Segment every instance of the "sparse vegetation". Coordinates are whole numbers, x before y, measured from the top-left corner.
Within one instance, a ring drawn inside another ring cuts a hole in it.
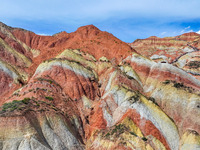
[[[144,137],[142,137],[143,142],[144,141],[147,141],[148,139]]]
[[[12,95],[15,96],[19,96],[21,95],[17,92],[16,92]]]
[[[121,124],[117,125],[115,125],[113,129],[109,132],[106,133],[105,137],[108,138],[113,135],[116,136],[118,136],[123,133],[127,130],[128,130],[125,125]]]
[[[8,110],[11,111],[13,111],[18,108],[19,105],[23,103],[20,101],[15,100],[13,101],[12,102],[3,104],[2,108],[2,112],[3,110],[4,112]]]
[[[29,92],[32,92],[33,90],[34,89],[29,89]]]
[[[54,100],[54,98],[49,96],[44,97],[50,101]]]
[[[183,83],[181,83],[174,81],[170,80],[166,80],[162,82],[164,83],[162,84],[168,84],[173,83],[173,86],[177,88],[179,88],[184,87]]]
[[[170,80],[167,80],[163,81],[163,84],[169,84],[170,82]]]
[[[129,132],[130,134],[136,136],[137,138],[137,135],[133,132]]]
[[[173,83],[172,84],[174,85],[172,86],[178,89],[182,89],[190,93],[191,93],[195,90],[191,87],[185,86],[183,83],[174,81],[172,80],[166,80],[163,82],[162,83],[166,85],[167,84]]]
[[[104,136],[107,137],[111,136],[110,135],[110,133],[108,133]]]
[[[31,98],[24,98],[24,99],[20,101],[21,100],[15,100],[11,102],[3,104],[2,109],[3,112],[8,111],[14,111],[16,109],[22,110],[24,107],[23,105],[25,104],[25,105],[29,103],[30,99]]]
[[[188,66],[192,69],[196,69],[200,67],[200,61],[192,61],[188,63],[187,66]]]
[[[139,94],[136,93],[136,94],[128,99],[128,100],[130,103],[134,103],[138,101],[139,101],[140,97]]]
[[[53,82],[56,86],[60,86],[58,83],[53,80],[39,77],[39,78],[36,79],[39,81],[45,81],[51,84],[53,84]],[[44,89],[45,88],[41,89],[44,90]],[[47,89],[46,88],[46,90],[47,90]]]
[[[174,83],[174,87],[179,88],[184,87],[183,83]]]
[[[52,106],[51,107],[53,110],[58,111],[56,107]]]
[[[159,106],[155,99],[156,98],[150,97],[149,96],[148,100],[152,101],[152,102],[158,106]]]
[[[115,43],[119,43],[115,40],[114,41]]]
[[[134,78],[133,77],[126,74],[126,76],[129,78],[127,79],[133,80]]]
[[[46,81],[50,83],[51,85],[53,82],[53,81],[49,79],[41,78],[37,78],[37,80],[42,81]]]
[[[29,98],[25,98],[21,101],[23,102],[21,103],[28,104],[31,99]]]

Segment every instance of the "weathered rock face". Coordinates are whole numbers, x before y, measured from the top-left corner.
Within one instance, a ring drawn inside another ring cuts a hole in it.
[[[148,57],[152,57],[152,59],[159,61],[166,61],[171,62],[178,57],[183,54],[187,52],[196,51],[199,49],[199,43],[200,35],[196,33],[192,32],[190,33],[186,33],[182,35],[174,37],[158,38],[160,37],[152,36],[146,39],[139,39],[129,44],[132,47],[136,49],[136,51],[144,56]],[[163,56],[168,56],[166,57]]]
[[[177,56],[173,55],[176,60],[172,64],[158,62],[137,53],[141,53],[150,53],[144,48],[138,49],[142,45],[149,47],[162,44],[161,40],[155,37],[151,37],[142,43],[134,42],[137,54],[129,45],[123,42],[106,32],[103,32],[93,26],[88,26],[82,27],[73,33],[62,32],[53,36],[40,36],[28,31],[9,27],[0,23],[0,93],[1,99],[0,103],[1,107],[0,112],[0,149],[7,150],[17,149],[22,150],[46,150],[81,149],[96,150],[117,149],[180,150],[195,150],[200,148],[200,91],[200,82],[197,77],[199,69],[197,67],[199,54],[197,49],[188,53],[181,52],[181,56],[177,59]],[[199,38],[198,34],[191,33],[178,36],[175,39],[180,42],[177,47],[186,46],[184,45],[187,41],[191,43],[195,40]],[[165,38],[163,42],[172,44],[167,45],[163,51],[175,45],[169,38]],[[199,47],[193,43],[191,46]]]
[[[190,33],[186,33],[182,35],[174,37],[159,38],[154,36],[150,37],[146,39],[139,39],[129,44],[129,45],[142,55],[150,58],[156,62],[169,63],[174,65],[182,69],[188,73],[191,74],[198,79],[199,79],[200,71],[199,53],[200,47],[200,35],[196,33],[192,32]]]

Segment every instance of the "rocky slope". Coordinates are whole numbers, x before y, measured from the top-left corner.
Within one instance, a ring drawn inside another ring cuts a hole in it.
[[[160,62],[164,63],[167,62],[176,66],[190,74],[191,74],[198,79],[200,78],[200,61],[199,57],[200,53],[199,54],[200,46],[200,35],[194,32],[190,32],[192,33],[186,33],[182,35],[173,37],[160,38],[155,36],[150,37],[146,39],[139,39],[133,42],[134,43],[129,43],[129,45],[142,55],[147,57],[155,61],[156,62]]]
[[[41,36],[29,31],[21,29],[8,27],[1,22],[0,27],[0,93],[1,99],[0,103],[1,107],[0,114],[0,149],[7,150],[62,150],[66,149],[75,150],[79,149],[96,150],[112,149],[171,150],[196,150],[200,148],[200,81],[194,76],[193,72],[198,73],[197,63],[190,64],[191,62],[198,61],[198,41],[199,35],[193,34],[177,36],[176,39],[182,42],[178,44],[167,45],[164,50],[149,51],[151,46],[153,45],[151,39],[135,41],[131,47],[107,32],[103,32],[91,25],[89,26],[81,27],[72,33],[62,32],[52,36]],[[174,54],[169,63],[162,63],[149,58],[158,51],[167,52],[167,48],[175,47],[179,47],[173,49]],[[189,49],[187,45],[190,42],[193,47],[193,51],[185,53],[183,49]],[[163,42],[170,43],[170,39],[166,38]],[[162,45],[158,39],[155,45]]]

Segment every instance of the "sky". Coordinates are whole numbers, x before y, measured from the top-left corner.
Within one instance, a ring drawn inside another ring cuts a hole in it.
[[[174,36],[189,32],[198,32],[200,35],[200,0],[25,0],[0,0],[0,21],[10,26],[23,28],[42,35],[52,35],[61,31],[74,32],[78,27],[92,24],[99,28],[100,30],[109,32],[123,41],[128,42],[132,42],[137,39],[142,39],[147,38],[150,36],[156,36],[161,37]]]

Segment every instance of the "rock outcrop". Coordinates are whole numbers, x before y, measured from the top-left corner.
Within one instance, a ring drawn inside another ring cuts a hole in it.
[[[130,46],[135,49],[138,53],[151,59],[155,61],[156,62],[169,63],[180,68],[181,69],[192,75],[198,79],[200,78],[199,76],[200,74],[199,70],[200,66],[199,58],[200,42],[200,35],[194,32],[190,32],[192,33],[186,33],[179,36],[171,37],[161,38],[154,36],[150,37],[146,39],[139,39],[133,42],[134,43],[129,43]]]
[[[1,23],[0,28],[0,93],[1,99],[0,103],[1,107],[0,112],[0,149],[6,150],[10,150],[14,149],[19,150],[62,150],[67,149],[74,150],[85,149],[90,150],[119,149],[164,150],[197,150],[200,146],[200,90],[200,82],[198,79],[198,44],[193,41],[198,41],[199,35],[194,33],[186,34],[172,38],[166,38],[162,39],[155,37],[151,37],[145,40],[138,40],[131,44],[134,49],[107,32],[103,32],[91,25],[83,27],[72,33],[61,32],[52,36],[41,36],[29,31],[21,29],[9,27]],[[166,60],[166,63],[151,58],[159,51],[163,52],[165,57],[168,57],[167,50],[170,49],[174,52],[170,54],[171,60]],[[152,52],[150,47],[156,48]],[[175,45],[179,48],[172,49]],[[162,43],[168,43],[164,47]],[[163,48],[158,50],[158,46]],[[193,49],[189,51],[189,47]]]

